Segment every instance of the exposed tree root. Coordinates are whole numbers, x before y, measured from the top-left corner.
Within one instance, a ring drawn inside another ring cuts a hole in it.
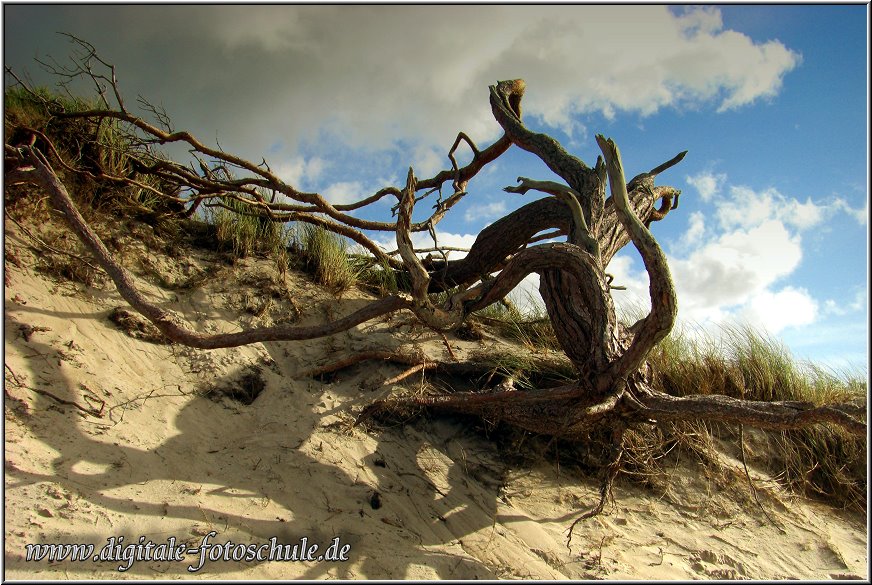
[[[570,548],[573,532],[577,524],[589,518],[599,515],[603,510],[607,501],[611,495],[613,483],[619,472],[624,451],[623,442],[623,434],[624,428],[619,425],[612,430],[612,438],[610,446],[610,454],[609,463],[602,471],[602,481],[600,487],[600,497],[597,504],[589,510],[583,513],[573,521],[567,531],[567,548]]]
[[[600,401],[590,401],[590,389],[574,384],[549,389],[467,392],[435,396],[416,396],[377,402],[369,407],[373,413],[400,406],[415,406],[433,410],[480,416],[495,421],[503,421],[532,432],[564,438],[578,437],[598,425],[604,424],[604,419],[621,420],[624,424],[659,423],[670,421],[703,421],[742,424],[766,430],[790,430],[804,428],[814,424],[827,423],[839,425],[852,434],[864,437],[868,425],[848,413],[860,414],[861,407],[845,404],[821,406],[795,401],[764,402],[740,400],[720,395],[676,397],[649,389],[633,393],[626,390],[612,393]]]
[[[468,361],[461,362],[457,361],[449,362],[432,359],[420,353],[408,353],[396,351],[386,351],[376,350],[361,352],[300,373],[298,377],[316,377],[340,371],[366,361],[380,361],[407,366],[415,371],[432,371],[438,374],[457,377],[471,380],[494,376],[494,368],[491,364]],[[401,381],[405,376],[401,374],[399,378],[395,377],[386,380],[382,385],[389,385]]]

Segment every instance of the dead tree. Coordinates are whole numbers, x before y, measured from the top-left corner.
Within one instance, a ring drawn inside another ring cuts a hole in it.
[[[505,422],[535,433],[569,438],[580,437],[594,429],[608,429],[614,446],[602,497],[619,464],[623,430],[633,425],[681,420],[723,421],[771,429],[795,429],[818,423],[838,424],[857,436],[866,434],[862,408],[850,405],[817,406],[802,402],[755,402],[714,395],[675,397],[652,389],[646,356],[671,331],[679,306],[666,257],[648,227],[677,207],[679,190],[654,184],[656,176],[681,161],[685,152],[627,182],[617,144],[599,135],[596,139],[602,154],[592,167],[569,153],[553,137],[532,131],[523,124],[521,104],[526,84],[521,80],[503,81],[489,87],[491,109],[505,135],[482,150],[461,132],[448,154],[452,166],[431,178],[418,179],[410,168],[405,186],[386,188],[351,205],[332,205],[319,194],[299,191],[276,176],[263,160],[259,165],[205,144],[186,131],[174,131],[165,113],[143,102],[158,123],[151,123],[126,109],[112,67],[101,60],[91,45],[73,38],[80,51],[72,67],[50,66],[65,79],[86,78],[95,83],[102,108],[68,111],[59,103],[32,93],[54,117],[120,122],[128,136],[126,155],[134,172],[121,176],[100,168],[83,170],[63,160],[46,136],[36,131],[44,152],[32,143],[6,145],[6,183],[29,182],[43,188],[126,300],[174,342],[200,348],[230,347],[259,342],[307,339],[331,335],[392,312],[409,309],[424,325],[443,333],[461,325],[470,314],[504,298],[528,274],[540,275],[540,291],[557,338],[576,371],[576,381],[561,387],[521,390],[505,386],[498,390],[389,400],[371,405],[365,415],[406,407],[470,414]],[[67,170],[123,185],[136,185],[182,206],[188,216],[202,204],[222,206],[229,198],[243,201],[251,212],[276,222],[301,221],[316,224],[354,240],[387,266],[407,274],[410,291],[377,299],[356,312],[324,325],[305,327],[281,325],[213,335],[195,332],[178,316],[155,305],[139,292],[134,279],[114,258],[80,214],[48,159]],[[538,157],[566,183],[521,178],[504,191],[511,194],[546,193],[549,197],[529,203],[483,230],[463,260],[421,260],[410,239],[412,231],[430,231],[466,193],[467,182],[514,144]],[[650,282],[651,313],[629,327],[616,318],[607,266],[618,250],[631,242],[641,254]],[[374,222],[347,213],[387,196],[397,197],[396,221]],[[182,164],[160,156],[154,146],[183,142],[198,164]],[[399,258],[386,253],[365,234],[372,231],[395,232]],[[438,192],[433,213],[423,221],[412,222],[414,205]],[[453,153],[464,142],[473,152],[471,163],[459,168]],[[433,292],[453,290],[446,302],[436,303]],[[156,178],[173,189],[157,189],[142,177]],[[567,237],[564,243],[539,243],[560,235]],[[443,199],[440,189],[450,181],[452,193]],[[276,202],[276,194],[282,194],[287,202]]]

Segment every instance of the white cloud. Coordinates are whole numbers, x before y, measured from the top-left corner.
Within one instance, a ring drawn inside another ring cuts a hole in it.
[[[446,153],[429,146],[422,145],[418,145],[414,150],[411,162],[416,176],[420,178],[433,176],[440,171],[443,167],[447,168],[450,163],[447,158]]]
[[[308,159],[301,156],[296,156],[285,161],[281,162],[272,169],[274,174],[290,185],[299,188],[300,185],[312,182],[318,180],[324,170],[327,166],[327,162],[323,159],[318,157],[312,157]]]
[[[849,305],[849,309],[852,311],[857,311],[868,312],[868,289],[864,290],[857,290],[854,297],[853,301]]]
[[[507,296],[507,299],[515,305],[521,312],[529,312],[538,310],[544,306],[544,302],[541,297],[539,290],[540,279],[539,275],[534,273],[526,276]]]
[[[721,188],[727,177],[726,174],[715,174],[705,171],[693,176],[687,176],[686,181],[697,189],[703,202],[709,202],[714,196],[720,192]]]
[[[615,255],[605,271],[613,276],[612,286],[623,286],[627,290],[614,290],[612,294],[619,317],[624,316],[626,320],[638,318],[650,309],[650,304],[648,288],[649,282],[647,272],[642,268],[636,269],[638,262],[626,252]]]
[[[485,204],[471,205],[464,214],[465,221],[470,222],[486,222],[492,219],[503,216],[506,212],[507,208],[505,201],[498,201]]]
[[[802,233],[822,225],[839,213],[846,213],[858,221],[865,221],[865,210],[856,210],[839,197],[817,200],[807,197],[805,201],[785,195],[773,188],[758,191],[745,186],[726,185],[726,176],[703,172],[686,179],[699,190],[702,197],[713,201],[715,224],[709,227],[702,211],[693,212],[688,219],[688,228],[670,248],[669,263],[679,298],[679,321],[684,324],[693,323],[716,333],[712,327],[729,320],[744,321],[775,334],[815,323],[823,315],[845,315],[866,310],[867,295],[865,290],[858,291],[849,299],[818,301],[805,289],[786,285],[785,281],[794,273],[803,258]],[[608,269],[637,284],[629,292],[616,294],[616,305],[641,306],[646,313],[650,306],[647,288],[647,276],[641,268],[635,272],[636,263],[625,251],[614,259]]]
[[[611,117],[623,111],[651,114],[664,107],[717,105],[723,111],[776,94],[784,76],[799,63],[800,56],[777,41],[760,43],[739,32],[724,29],[718,8],[691,8],[678,15],[668,6],[453,5],[367,6],[135,6],[55,7],[54,18],[78,23],[77,35],[88,39],[116,63],[124,90],[131,96],[142,95],[164,105],[170,114],[207,142],[217,136],[227,149],[258,160],[271,137],[314,142],[326,131],[353,147],[402,150],[422,143],[443,155],[461,129],[480,144],[501,134],[489,108],[487,86],[499,79],[524,78],[528,83],[525,112],[567,132],[579,131],[578,113],[602,112]],[[50,51],[62,58],[64,43],[41,37],[26,41],[25,53]],[[14,15],[24,21],[31,10],[22,6]],[[120,39],[112,31],[121,28],[129,32]]]
[[[436,230],[436,237],[439,245],[449,247],[469,249],[477,238],[477,234],[457,234]],[[434,247],[434,243],[432,238],[428,232],[417,232],[412,234],[412,240],[414,247],[424,249]],[[449,253],[451,259],[458,259],[466,256],[466,252],[453,251]]]
[[[436,234],[437,241],[440,246],[469,249],[477,238],[477,234],[456,234],[448,232],[444,232],[437,229]],[[411,237],[412,243],[415,249],[430,249],[434,247],[434,242],[432,237],[429,232],[412,232]],[[382,233],[380,236],[375,237],[373,241],[384,250],[389,252],[397,249],[396,239],[393,234]],[[466,256],[466,252],[460,251],[451,251],[447,253],[451,260],[462,258]]]
[[[682,249],[694,248],[698,243],[702,241],[705,231],[705,217],[703,213],[699,211],[693,211],[688,218],[688,229],[682,236],[679,244]]]
[[[868,312],[868,291],[864,290],[858,289],[850,300],[844,299],[839,301],[832,299],[828,299],[824,302],[823,313],[830,315],[843,316],[860,312],[864,313]]]
[[[321,194],[327,201],[333,205],[348,204],[361,200],[373,193],[365,191],[360,181],[341,181],[332,184],[321,190]]]
[[[827,299],[824,304],[824,312],[827,314],[842,316],[848,313],[848,309],[841,304],[836,301],[832,299]]]
[[[696,36],[708,34],[714,34],[721,30],[722,26],[722,19],[720,11],[712,7],[703,7],[696,10],[691,10],[682,15],[678,20],[683,33],[689,36]]]
[[[788,286],[777,292],[762,291],[753,296],[747,304],[737,315],[740,320],[765,330],[773,334],[777,334],[788,327],[796,327],[814,323],[819,313],[819,305],[805,289]]]
[[[833,210],[842,211],[850,216],[854,219],[861,225],[866,225],[868,222],[869,211],[868,210],[868,198],[862,208],[852,208],[849,203],[840,197],[833,198],[832,204]]]
[[[686,258],[671,258],[670,263],[685,316],[698,320],[705,320],[706,310],[713,308],[726,308],[743,304],[795,270],[802,257],[800,238],[790,234],[781,222],[770,220],[748,230],[738,230],[725,234],[694,251]]]
[[[758,192],[746,186],[730,186],[729,197],[718,199],[715,203],[720,224],[723,229],[754,226],[771,219],[776,219],[793,228],[803,231],[816,227],[841,212],[846,213],[862,225],[866,223],[867,209],[854,209],[844,200],[836,197],[815,201],[810,196],[803,202],[796,198],[785,196],[776,189],[770,188]]]
[[[725,233],[703,243],[685,255],[669,254],[669,265],[679,299],[679,323],[709,327],[732,318],[753,319],[756,323],[781,329],[789,326],[806,324],[809,318],[808,303],[803,304],[799,294],[788,287],[774,293],[776,285],[796,269],[802,258],[801,238],[791,233],[780,221],[770,220],[749,229],[739,229]],[[614,284],[626,286],[628,291],[615,291],[613,295],[618,311],[635,317],[650,310],[649,282],[647,274],[635,253],[623,251],[612,259],[607,271],[615,276]],[[767,308],[780,299],[795,309],[764,318]]]
[[[723,36],[733,37],[735,41],[735,52],[723,66],[728,80],[725,85],[731,89],[719,108],[719,112],[737,108],[748,104],[761,97],[770,98],[777,94],[781,87],[784,72],[789,71],[801,62],[801,58],[798,54],[787,51],[780,42],[770,41],[762,45],[754,45],[744,42],[745,37],[729,30]],[[749,60],[743,63],[744,58]]]

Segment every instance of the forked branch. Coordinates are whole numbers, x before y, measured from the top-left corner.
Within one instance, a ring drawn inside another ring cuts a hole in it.
[[[581,247],[597,258],[599,257],[599,242],[592,237],[583,213],[580,202],[581,195],[570,187],[551,181],[539,181],[522,177],[518,177],[519,186],[505,186],[504,191],[513,193],[524,194],[531,190],[536,190],[550,194],[567,206],[570,211],[572,222],[569,232],[569,242]]]
[[[464,317],[463,304],[459,300],[464,294],[459,293],[450,299],[444,308],[436,306],[428,296],[430,277],[414,250],[410,234],[411,218],[415,200],[416,182],[412,168],[408,170],[407,182],[399,206],[396,233],[397,247],[411,281],[411,291],[413,299],[410,308],[423,323],[438,331],[445,331],[460,325]]]

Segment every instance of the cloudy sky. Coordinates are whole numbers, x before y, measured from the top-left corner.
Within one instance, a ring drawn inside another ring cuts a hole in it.
[[[683,190],[680,208],[652,228],[668,254],[679,294],[681,320],[705,327],[736,321],[750,323],[783,339],[797,357],[836,367],[868,368],[868,85],[867,6],[722,6],[711,8],[640,6],[99,6],[28,6],[4,4],[4,64],[28,72],[37,83],[50,83],[32,59],[49,55],[63,61],[72,48],[56,31],[70,32],[94,44],[104,58],[114,63],[129,104],[137,94],[163,106],[180,128],[253,160],[262,156],[294,187],[320,192],[336,203],[351,201],[388,185],[401,186],[410,163],[422,178],[448,166],[447,151],[459,130],[485,146],[501,133],[488,108],[487,86],[499,79],[525,78],[525,123],[554,136],[589,164],[597,157],[594,134],[602,132],[620,144],[628,176],[649,169],[687,148],[685,161],[658,178]],[[550,171],[528,154],[514,149],[469,185],[469,196],[438,226],[441,243],[468,245],[483,226],[529,200],[500,191],[520,175],[553,180]],[[647,305],[647,278],[637,253],[625,249],[609,268],[628,291],[615,293],[619,306]],[[386,202],[364,213],[383,220],[391,216]]]

